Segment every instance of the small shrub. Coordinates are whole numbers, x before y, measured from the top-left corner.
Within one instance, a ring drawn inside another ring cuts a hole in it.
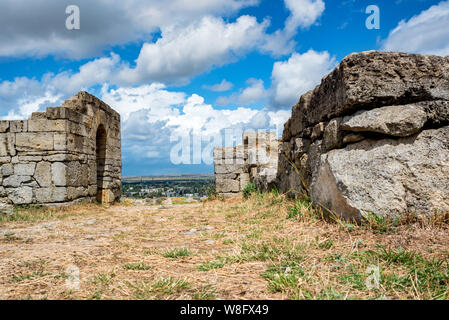
[[[257,190],[256,186],[253,182],[249,182],[246,186],[242,191],[244,198],[246,199],[252,194],[257,192]]]

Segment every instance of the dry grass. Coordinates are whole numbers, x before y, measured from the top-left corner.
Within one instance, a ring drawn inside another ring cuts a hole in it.
[[[340,221],[326,222],[320,210],[314,210],[307,201],[293,202],[277,194],[253,195],[248,199],[215,200],[199,204],[153,206],[135,206],[128,202],[110,207],[87,205],[51,210],[29,208],[16,214],[11,221],[0,220],[0,299],[380,299],[447,299],[449,295],[448,247],[449,241],[446,221],[426,223],[420,221],[405,225],[377,220],[363,227]],[[378,266],[380,274],[379,288],[370,290],[366,286],[368,266]],[[69,290],[65,283],[71,277],[66,269],[75,265],[80,271],[80,288]]]

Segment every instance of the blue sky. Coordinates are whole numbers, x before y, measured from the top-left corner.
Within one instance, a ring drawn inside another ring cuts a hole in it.
[[[81,90],[86,90],[104,100],[120,113],[122,118],[122,152],[124,176],[162,174],[213,172],[207,153],[227,129],[235,131],[269,129],[281,132],[283,124],[290,115],[291,108],[303,93],[311,89],[349,53],[370,50],[401,51],[417,53],[449,55],[449,1],[417,0],[394,0],[386,1],[344,0],[340,1],[320,0],[205,0],[141,1],[137,0],[105,1],[0,0],[0,116],[4,119],[25,119],[33,112],[58,105]],[[202,139],[203,162],[193,164],[192,154],[178,165],[176,150],[182,138],[191,137],[183,142],[191,149],[195,139]],[[80,10],[80,30],[67,30],[65,7],[76,4]],[[365,12],[368,5],[377,5],[380,10],[380,29],[366,29],[365,22],[369,15]]]

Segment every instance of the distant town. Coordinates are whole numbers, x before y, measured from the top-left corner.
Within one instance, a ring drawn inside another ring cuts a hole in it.
[[[122,178],[122,192],[123,196],[128,198],[145,199],[149,198],[180,197],[199,199],[207,197],[215,192],[214,176],[210,174],[193,175],[187,174],[186,175],[168,176],[129,177]]]

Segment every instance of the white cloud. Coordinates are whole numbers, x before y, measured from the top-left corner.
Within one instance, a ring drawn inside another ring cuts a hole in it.
[[[233,86],[233,84],[225,79],[223,79],[220,83],[212,85],[203,85],[203,88],[209,90],[216,92],[222,92],[230,90]]]
[[[291,13],[286,22],[285,28],[289,32],[295,32],[298,27],[306,28],[314,24],[320,16],[321,16],[325,9],[325,4],[323,0],[284,0],[286,6],[290,11]]]
[[[131,84],[142,83],[146,81],[162,81],[187,82],[190,77],[208,70],[215,66],[220,66],[237,60],[248,52],[255,50],[277,54],[286,52],[285,48],[289,44],[277,42],[277,47],[268,49],[266,44],[271,38],[265,33],[270,21],[266,20],[259,23],[255,17],[245,15],[237,18],[235,22],[227,23],[221,18],[207,16],[187,26],[181,25],[171,26],[162,29],[161,37],[154,43],[145,43],[142,47],[135,68],[123,68],[118,77],[118,81]]]
[[[60,101],[61,97],[60,95],[53,95],[49,92],[45,92],[43,96],[32,98],[23,98],[18,101],[19,108],[9,110],[8,114],[2,118],[4,119],[11,120],[16,120],[25,119],[30,116],[33,112],[44,111],[46,107]]]
[[[229,96],[222,96],[217,99],[216,102],[217,105],[224,106],[230,104],[236,104],[246,106],[257,102],[266,97],[267,93],[265,89],[263,80],[251,78],[246,81],[247,87],[241,90],[237,93],[235,93]]]
[[[284,122],[288,119],[289,112],[285,111],[272,112],[241,107],[236,109],[216,109],[212,105],[205,103],[204,98],[194,93],[187,97],[185,93],[168,91],[161,85],[152,85],[133,88],[121,88],[117,89],[103,88],[101,98],[121,113],[122,117],[122,146],[125,154],[130,157],[152,159],[169,159],[170,150],[173,145],[170,141],[170,136],[180,137],[188,135],[207,137],[222,135],[225,129],[252,130],[272,128],[277,129],[280,133]]]
[[[330,72],[336,65],[336,61],[327,51],[321,52],[317,52],[312,49],[302,54],[293,53],[287,61],[279,61],[274,63],[272,73],[272,84],[270,89],[271,101],[272,105],[279,108],[289,108],[297,102],[301,95],[312,89],[319,84],[323,76]]]
[[[89,57],[97,54],[113,45],[128,43],[141,40],[151,34],[168,25],[181,24],[188,24],[206,15],[232,15],[242,8],[257,4],[258,0],[214,0],[200,1],[178,0],[148,0],[144,1],[136,0],[79,0],[75,1],[69,0],[35,0],[31,1],[23,0],[1,0],[0,5],[0,27],[3,31],[0,35],[0,56],[44,56],[50,54],[73,58]],[[65,28],[65,20],[68,16],[65,12],[66,6],[75,4],[80,7],[81,26],[80,30],[70,31]]]
[[[147,116],[154,120],[161,121],[169,119],[170,117],[179,113],[176,107],[185,102],[185,93],[169,91],[165,89],[165,85],[158,83],[154,83],[150,85],[144,85],[139,87],[131,88],[122,87],[117,89],[111,89],[107,86],[103,86],[102,91],[102,100],[114,107],[114,109],[120,113],[122,117],[122,120],[127,120],[131,113],[144,109],[147,110]]]
[[[449,1],[443,1],[438,4],[433,6],[417,15],[413,17],[408,21],[402,20],[395,29],[391,31],[388,37],[383,43],[383,50],[390,51],[400,51],[413,53],[442,55],[443,56],[449,55]]]

